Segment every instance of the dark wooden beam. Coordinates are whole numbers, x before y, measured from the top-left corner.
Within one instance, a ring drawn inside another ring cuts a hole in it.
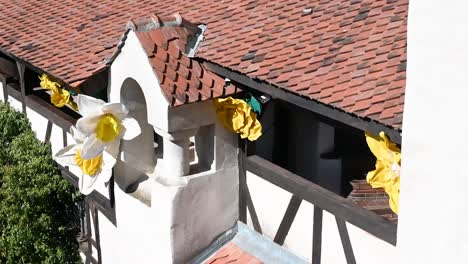
[[[0,82],[2,83],[3,95],[4,102],[7,102],[8,100],[8,96],[7,81],[7,77],[1,74],[0,75]]]
[[[13,83],[6,85],[7,96],[11,96],[18,101],[22,102],[25,107],[28,107],[32,110],[38,113],[44,117],[58,126],[68,131],[70,127],[74,125],[80,114],[75,113],[70,109],[60,109],[55,107],[36,95],[32,94],[23,96],[21,91],[18,89],[17,84]]]
[[[68,132],[67,134],[68,131],[67,130],[62,128],[62,139],[63,145],[61,146],[65,147],[68,146],[68,134],[67,136]]]
[[[294,194],[291,198],[285,213],[279,227],[274,239],[274,242],[280,245],[283,245],[286,238],[288,234],[293,222],[301,204],[302,201],[303,200],[295,195]]]
[[[12,83],[14,84],[7,84],[6,88],[8,93],[7,97],[11,96],[12,97],[16,100],[20,102],[22,102],[22,97],[21,92],[18,86],[19,85]]]
[[[20,81],[21,100],[23,113],[26,114],[26,108],[25,99],[26,93],[25,74],[25,70],[26,68],[24,64],[17,61],[17,65]]]
[[[322,234],[323,210],[320,208],[314,205],[313,226],[313,238],[312,244],[313,242],[312,255],[312,263],[315,264],[321,264]]]
[[[244,159],[247,170],[268,181],[305,200],[358,227],[387,242],[396,246],[396,237],[397,225],[394,223],[376,214],[358,206],[352,202],[332,192],[297,175],[274,164],[258,156],[251,156]]]
[[[247,211],[246,192],[245,190],[247,186],[246,177],[246,171],[244,162],[245,154],[245,148],[246,144],[245,140],[239,139],[238,165],[239,167],[239,220],[244,223],[247,223]]]
[[[101,250],[100,243],[100,239],[99,220],[99,215],[98,210],[93,201],[91,200],[88,201],[94,205],[91,207],[92,211],[91,210],[93,220],[94,228],[95,246],[97,253],[98,261],[97,259],[98,264],[101,264],[102,262]]]
[[[250,193],[248,186],[245,186],[245,194],[246,198],[247,206],[252,222],[255,231],[256,231],[261,234],[263,234],[262,229],[260,224],[259,219],[254,206]]]
[[[280,99],[308,110],[314,113],[329,122],[339,122],[363,131],[368,131],[376,135],[381,131],[384,131],[387,136],[394,142],[401,145],[401,135],[400,131],[391,127],[366,118],[362,118],[329,105],[322,103],[310,98],[299,95],[262,81],[250,78],[244,74],[236,72],[211,62],[204,62],[204,65],[217,74],[243,85],[249,88],[269,95],[275,98]]]
[[[61,166],[61,165],[57,163],[58,164],[56,164],[60,171],[62,177],[68,181],[76,188],[78,188],[78,177],[69,171],[68,167]]]
[[[29,69],[35,72],[39,75],[44,74],[46,74],[52,77],[60,82],[60,84],[66,87],[71,88],[68,83],[67,83],[57,76],[53,75],[53,74],[42,69],[36,66],[28,61],[16,56],[13,54],[8,52],[4,49],[0,48],[0,52],[6,56],[7,57],[17,62],[18,63],[22,64]]]
[[[85,257],[85,264],[95,263],[92,252],[93,252],[92,247],[93,246],[92,239],[92,235],[90,210],[90,206],[91,206],[86,197],[85,198],[85,209],[86,223],[87,243],[87,249],[85,253],[84,251]]]
[[[45,133],[44,143],[49,143],[50,141],[51,136],[52,132],[53,124],[50,120],[47,122],[46,135]]]
[[[38,113],[66,131],[70,131],[68,129],[76,123],[77,118],[69,115],[40,98],[35,95],[28,95],[25,99],[26,106],[32,110]]]
[[[351,242],[349,236],[346,224],[347,223],[337,217],[335,217],[336,219],[337,227],[339,231],[340,236],[342,243],[343,248],[347,262],[347,264],[356,264],[356,262]]]
[[[93,239],[93,234],[91,224],[91,218],[93,219],[94,229],[96,232],[96,224],[97,216],[95,213],[97,214],[96,209],[96,208],[93,202],[91,201],[89,196],[88,195],[85,199],[86,209],[86,220],[87,234],[88,238],[87,239],[87,252],[84,252],[85,258],[86,256],[85,263],[96,264],[101,264],[100,259],[100,246],[98,249],[98,244],[96,240]],[[98,259],[95,259],[93,255],[93,247],[95,247],[98,255]],[[98,229],[100,227],[98,226],[97,226]]]

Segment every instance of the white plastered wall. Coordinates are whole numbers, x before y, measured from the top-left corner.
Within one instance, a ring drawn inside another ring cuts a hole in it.
[[[167,117],[169,104],[164,96],[155,73],[149,63],[148,58],[134,32],[130,30],[125,41],[125,45],[113,63],[110,70],[110,82],[108,91],[109,101],[114,102],[120,102],[121,98],[121,88],[124,82],[128,78],[132,78],[138,83],[142,90],[146,100],[148,110],[148,123],[163,130],[167,131],[168,127],[168,121]]]
[[[466,151],[468,144],[465,138],[468,133],[468,126],[466,120],[466,108],[468,96],[468,17],[466,13],[468,2],[462,1],[410,0],[409,5],[408,38],[408,58],[407,79],[403,125],[403,138],[400,207],[398,238],[398,247],[400,255],[400,263],[449,263],[453,264],[468,263],[468,205],[467,198],[468,174],[466,167],[468,157]]]

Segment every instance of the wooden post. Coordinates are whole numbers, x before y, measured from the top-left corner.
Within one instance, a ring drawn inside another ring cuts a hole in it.
[[[22,108],[23,113],[26,114],[26,105],[25,101],[26,95],[25,73],[25,66],[23,63],[16,61],[18,62],[16,62],[20,79],[21,98]]]
[[[7,82],[7,78],[5,76],[1,75],[0,76],[0,80],[2,84],[3,92],[4,101],[5,103],[8,102],[8,95]]]
[[[50,141],[53,125],[53,123],[49,120],[47,124],[46,132],[44,140],[44,143],[49,143]]]
[[[346,259],[348,264],[356,264],[356,262],[353,250],[349,236],[346,224],[346,222],[337,217],[335,217],[341,240]]]
[[[274,239],[274,242],[280,245],[283,245],[286,238],[301,204],[302,200],[301,198],[295,195],[293,195],[289,203],[285,213]]]
[[[244,188],[246,203],[247,201],[247,207],[249,211],[254,229],[256,231],[261,234],[263,234],[262,229],[260,224],[259,219],[254,206],[250,193],[249,189],[247,185],[246,184]]]
[[[312,259],[312,263],[315,264],[320,264],[321,262],[322,237],[322,226],[323,210],[315,205],[314,205],[313,226],[313,240]]]
[[[239,138],[238,165],[239,163],[239,221],[244,222],[242,223],[247,223],[247,211],[246,190],[247,185],[246,180],[246,170],[245,163],[246,149],[247,145],[245,141]]]

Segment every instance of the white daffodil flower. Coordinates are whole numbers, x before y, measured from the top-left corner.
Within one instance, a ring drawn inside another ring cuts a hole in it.
[[[112,175],[112,169],[116,163],[115,157],[118,153],[118,149],[108,148],[100,154],[93,158],[89,159],[84,159],[82,156],[82,151],[83,143],[86,139],[85,135],[79,132],[79,131],[72,127],[71,129],[71,133],[77,144],[72,144],[57,152],[54,158],[54,160],[62,166],[77,167],[82,171],[81,175],[77,175],[79,178],[79,189],[82,194],[87,195],[91,193],[98,186],[103,185],[109,181]]]
[[[134,118],[129,117],[127,108],[122,103],[106,103],[99,99],[80,94],[77,98],[77,103],[79,112],[83,117],[78,120],[76,124],[77,129],[86,136],[82,146],[81,155],[82,159],[91,159],[97,156],[105,150],[109,148],[113,150],[119,149],[120,139],[130,140],[140,135],[141,131],[139,124]]]

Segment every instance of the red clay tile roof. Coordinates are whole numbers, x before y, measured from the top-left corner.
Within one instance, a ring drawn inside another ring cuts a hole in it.
[[[395,128],[401,129],[406,74],[406,37],[408,0],[315,0],[308,1],[290,0],[236,1],[232,0],[216,1],[195,0],[191,1],[169,0],[118,1],[110,0],[93,1],[89,0],[73,1],[46,0],[42,1],[24,0],[20,1],[0,0],[0,49],[25,60],[73,86],[77,86],[87,78],[106,67],[106,63],[115,51],[128,19],[146,17],[155,12],[164,16],[179,12],[192,23],[202,23],[208,26],[205,37],[197,53],[199,57],[266,82],[365,118],[369,118]]]
[[[191,38],[196,38],[196,31],[197,27],[182,19],[178,14],[168,18],[153,17],[153,20],[145,21],[140,24],[132,23],[135,33],[147,55],[150,63],[157,76],[164,94],[172,106],[176,106],[222,96],[235,93],[236,89],[234,85],[225,86],[225,80],[221,77],[209,71],[199,62],[191,58],[184,54]],[[143,31],[138,29],[143,27]],[[170,24],[168,27],[164,24]],[[153,29],[146,30],[149,27]]]
[[[235,264],[261,264],[262,262],[256,258],[247,253],[234,244],[235,243],[230,242],[224,246],[212,257],[208,260],[203,263],[206,264],[228,264],[226,263]]]

